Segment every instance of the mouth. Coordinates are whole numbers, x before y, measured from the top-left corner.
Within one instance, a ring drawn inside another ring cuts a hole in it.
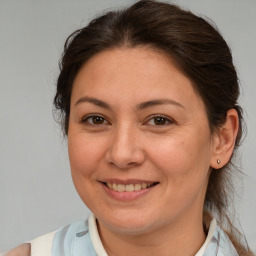
[[[107,182],[103,182],[104,185],[111,190],[117,192],[131,192],[145,190],[157,185],[159,183],[157,182],[149,182],[135,183],[125,184],[115,183]]]
[[[114,179],[110,179],[106,180],[100,181],[104,189],[108,196],[109,196],[115,200],[127,203],[127,202],[131,202],[143,197],[155,190],[155,188],[159,183],[160,182],[155,182],[143,180],[133,179],[124,180]]]

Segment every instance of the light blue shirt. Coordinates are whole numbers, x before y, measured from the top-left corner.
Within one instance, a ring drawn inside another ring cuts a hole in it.
[[[89,229],[89,225],[88,220],[74,223],[66,226],[58,230],[55,234],[52,245],[51,256],[88,256],[107,255],[105,251],[97,254],[95,248],[99,246],[104,250],[100,240],[99,236],[95,238],[95,234],[92,234],[92,229],[97,229],[95,222],[95,227]],[[216,226],[213,233],[211,238],[204,252],[203,251],[203,256],[238,256],[238,254],[228,237],[222,229],[218,226]],[[97,240],[92,242],[92,239]]]

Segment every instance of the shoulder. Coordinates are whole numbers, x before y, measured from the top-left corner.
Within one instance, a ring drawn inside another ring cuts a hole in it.
[[[53,255],[59,255],[57,256],[68,255],[87,255],[94,256],[101,255],[108,256],[103,249],[99,251],[105,253],[98,253],[98,249],[103,247],[98,234],[96,221],[93,215],[91,215],[90,218],[85,221],[76,222],[66,226],[62,228],[56,233],[52,247],[52,251]]]
[[[29,243],[25,243],[13,249],[5,254],[5,256],[30,256],[31,250],[31,245]]]
[[[84,221],[80,221],[69,224],[57,230],[55,234],[55,240],[59,240],[62,245],[65,240],[69,240],[75,237],[78,237],[87,233],[88,233],[88,220]]]
[[[29,255],[38,256],[43,256],[56,255],[60,256],[65,255],[75,255],[79,254],[97,256],[90,236],[88,219],[86,220],[77,222],[64,226],[59,229],[55,231],[38,237],[32,240],[25,244],[23,244],[8,252],[5,256],[31,256]]]
[[[217,229],[218,227],[219,238],[218,236],[219,241],[219,245],[220,255],[231,255],[238,256],[238,254],[234,246],[228,236],[223,229],[221,229],[218,225]]]
[[[230,240],[228,236],[223,229],[219,226],[217,226],[214,233],[212,238],[210,242],[204,255],[211,256],[215,255],[220,256],[227,256],[225,255],[234,256],[238,256],[238,254],[235,248]]]
[[[80,251],[80,243],[86,244],[87,248],[91,247],[91,243],[89,235],[88,225],[88,221],[79,221],[62,227],[59,229],[50,233],[40,236],[30,241],[31,247],[31,255],[36,256],[43,256],[56,255],[60,256],[65,255],[74,255],[72,254],[77,246]]]
[[[87,220],[85,221],[81,221],[70,224],[65,226],[61,228],[56,232],[52,246],[52,251],[54,251],[56,255],[62,255],[64,250],[67,255],[70,255],[73,250],[74,250],[78,243],[83,243],[90,247],[91,243],[89,233],[88,222]],[[62,246],[65,245],[64,247]]]

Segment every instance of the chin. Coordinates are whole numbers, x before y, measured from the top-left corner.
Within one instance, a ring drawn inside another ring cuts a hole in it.
[[[119,215],[112,215],[111,218],[104,218],[104,216],[95,217],[102,223],[102,224],[108,228],[108,229],[121,234],[132,235],[137,235],[147,233],[153,230],[156,225],[157,222],[154,222],[152,217],[148,216],[141,216],[129,214],[123,215],[117,214]]]

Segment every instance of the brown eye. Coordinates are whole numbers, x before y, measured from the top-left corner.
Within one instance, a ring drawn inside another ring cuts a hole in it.
[[[93,124],[103,124],[104,122],[104,118],[103,118],[99,116],[93,116],[95,117],[91,117]]]
[[[169,125],[175,122],[172,121],[172,120],[166,117],[162,116],[159,115],[159,116],[152,117],[152,118],[148,120],[147,124],[153,126],[164,126]]]
[[[167,122],[166,118],[160,117],[155,117],[154,120],[154,124],[157,125],[165,125]]]
[[[89,116],[85,118],[81,121],[81,123],[91,125],[102,125],[107,123],[106,119],[101,116],[93,115],[95,116]]]

